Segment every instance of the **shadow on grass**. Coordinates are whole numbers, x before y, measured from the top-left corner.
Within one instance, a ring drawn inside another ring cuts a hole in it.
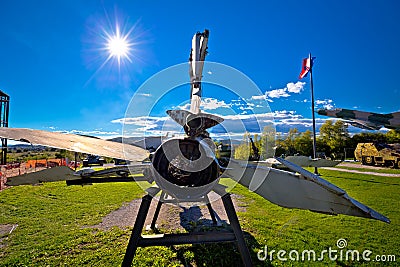
[[[144,252],[147,256],[143,259],[137,259],[148,261],[142,266],[158,265],[160,257],[164,256],[162,266],[194,266],[244,266],[237,242],[229,241],[222,242],[217,241],[219,234],[228,232],[233,233],[233,229],[227,220],[222,220],[214,210],[214,214],[217,221],[216,225],[210,217],[209,210],[204,214],[199,206],[193,206],[189,208],[180,207],[183,209],[175,219],[179,220],[179,225],[183,228],[177,229],[170,229],[165,231],[162,229],[154,229],[153,235],[158,233],[167,235],[169,234],[178,235],[181,233],[206,233],[208,240],[202,238],[203,242],[199,244],[191,244],[193,243],[182,244],[182,236],[174,240],[180,245],[170,245],[175,243],[171,239],[168,245],[163,247],[167,253],[152,254],[152,256],[148,257],[148,252]],[[248,248],[253,266],[274,266],[268,261],[259,261],[256,254],[261,246],[253,236],[247,232],[243,232],[244,239]],[[221,235],[221,238],[226,239],[226,235]],[[222,213],[226,210],[217,210]],[[152,247],[150,244],[146,249]],[[147,237],[150,241],[152,237]]]
[[[244,266],[241,256],[236,243],[232,242],[220,242],[222,243],[199,244],[195,244],[191,246],[182,246],[170,247],[176,254],[178,259],[182,265],[186,267],[199,266],[235,266],[239,267]],[[274,266],[268,261],[263,262],[257,259],[257,253],[254,249],[258,249],[260,245],[252,235],[247,232],[244,232],[245,241],[251,255],[253,266]]]
[[[243,266],[243,262],[236,242],[221,242],[219,243],[197,244],[190,246],[173,246],[169,247],[176,253],[178,259],[183,266]],[[180,224],[188,233],[201,232],[209,232],[211,236],[214,232],[231,232],[232,230],[230,224],[228,224],[226,220],[221,220],[216,213],[218,224],[216,227],[211,219],[204,219],[201,210],[197,205],[188,209],[184,208],[180,215]],[[258,261],[257,252],[260,245],[252,235],[247,232],[243,232],[247,247],[250,252],[252,261],[254,266],[273,266],[271,263]]]

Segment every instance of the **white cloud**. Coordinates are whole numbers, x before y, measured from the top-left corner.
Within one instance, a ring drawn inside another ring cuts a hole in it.
[[[256,96],[252,96],[251,99],[256,100],[265,100],[267,96],[265,95],[258,95]]]
[[[120,135],[120,132],[114,131],[95,130],[58,130],[60,131],[55,131],[58,132],[72,134],[84,135],[95,136],[112,135]]]
[[[149,93],[140,93],[137,95],[148,97],[153,96]]]
[[[282,88],[284,89],[276,89],[269,91],[268,91],[265,93],[267,98],[276,98],[287,97],[291,96],[287,93],[287,88]]]
[[[251,133],[259,133],[263,131],[264,126],[273,124],[276,128],[276,132],[287,133],[291,128],[296,128],[301,132],[308,130],[312,130],[312,118],[306,118],[292,110],[277,110],[277,111],[255,114],[251,113],[220,116],[224,119],[223,123],[210,129],[210,134],[215,138],[221,138],[228,137],[241,139],[245,130]],[[131,118],[124,118],[113,120],[112,123],[125,123],[124,132],[125,135],[136,136],[142,136],[146,135],[157,136],[165,136],[166,134],[179,135],[183,134],[182,127],[168,117],[161,117],[141,116],[143,117]],[[317,129],[328,119],[316,118]],[[324,100],[318,103],[325,103]],[[329,99],[325,101],[329,104]]]
[[[334,108],[335,107],[333,103],[333,100],[329,99],[324,99],[326,100],[316,100],[315,103],[317,108],[322,108],[330,110]]]
[[[254,100],[266,100],[270,102],[273,102],[272,98],[290,97],[292,93],[293,94],[297,94],[301,93],[304,89],[305,82],[301,82],[299,81],[295,83],[291,82],[287,83],[286,87],[285,88],[275,89],[268,91],[266,91],[264,95],[260,95],[252,96],[251,99]]]
[[[128,128],[134,128],[134,131],[142,132],[147,131],[154,129],[158,129],[158,128],[163,126],[165,121],[169,118],[167,117],[160,117],[144,116],[140,116],[142,117],[127,118],[123,118],[112,120],[111,123],[118,123],[126,125],[128,125]]]
[[[296,114],[296,111],[292,111],[282,110],[280,111],[275,111],[272,113],[271,114],[274,118],[275,119],[284,119],[291,118],[289,119],[298,118],[302,118],[302,116]]]
[[[231,107],[222,100],[218,100],[214,98],[204,98],[203,100],[202,98],[201,108],[203,108],[205,110],[214,110],[218,108],[229,108]]]
[[[225,101],[216,99],[214,98],[202,98],[201,101],[200,109],[205,110],[214,110],[220,108],[229,108],[232,106],[229,104],[225,103]],[[180,109],[189,110],[190,108],[190,103],[186,103],[186,104],[178,106],[179,107],[174,107],[174,109]]]
[[[303,82],[297,81],[299,82],[293,83],[291,82],[287,84],[286,89],[287,87],[288,92],[295,93],[297,94],[304,90],[304,85],[307,83]]]
[[[140,116],[142,117],[116,119],[111,122],[125,124],[124,130],[124,134],[133,136],[154,135],[164,135],[167,133],[173,134],[182,133],[182,127],[168,117],[160,117]],[[225,133],[227,132],[232,133],[242,133],[246,131],[258,133],[262,131],[263,127],[267,124],[271,124],[273,120],[273,113],[266,113],[262,114],[243,114],[220,116],[225,119],[222,125],[213,127],[210,131],[214,134]]]
[[[139,116],[141,117],[128,118],[124,118],[116,119],[111,121],[112,123],[131,124],[142,126],[148,125],[150,123],[155,123],[159,121],[164,121],[169,117],[161,117],[143,116]]]
[[[253,108],[252,107],[248,105],[249,106],[240,106],[239,109],[243,111],[246,110],[252,110]]]
[[[190,110],[190,106],[191,104],[189,103],[185,103],[187,104],[177,106],[173,106],[172,109],[179,109],[186,110]]]

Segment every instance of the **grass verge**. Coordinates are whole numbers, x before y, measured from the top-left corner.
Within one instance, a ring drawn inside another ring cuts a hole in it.
[[[0,224],[19,224],[11,234],[0,235],[0,266],[120,266],[131,230],[122,230],[116,227],[108,231],[104,231],[84,227],[100,223],[103,216],[120,207],[124,202],[128,202],[143,195],[143,191],[134,183],[99,184],[85,187],[77,186],[66,187],[65,183],[47,183],[42,186],[19,186],[0,192]],[[247,210],[238,214],[255,266],[345,266],[399,266],[396,262],[370,262],[340,259],[332,260],[326,254],[322,261],[304,260],[292,261],[286,253],[287,261],[282,261],[277,258],[277,252],[282,249],[288,253],[293,249],[301,253],[304,250],[314,250],[319,258],[321,252],[330,248],[338,250],[336,243],[338,239],[344,238],[348,244],[343,250],[372,250],[371,259],[378,255],[395,255],[400,262],[399,244],[400,244],[399,186],[398,178],[373,176],[320,169],[322,177],[344,189],[354,198],[387,216],[393,221],[390,225],[377,221],[341,215],[331,216],[301,210],[281,208],[238,185],[232,192],[242,196],[241,201]],[[133,266],[241,266],[240,255],[232,244],[207,244],[205,245],[186,245],[170,247],[159,247],[139,248]],[[259,261],[256,254],[266,246],[269,253],[275,249],[272,260]]]

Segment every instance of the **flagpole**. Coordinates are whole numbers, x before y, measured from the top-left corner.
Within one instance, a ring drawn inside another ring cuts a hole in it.
[[[312,60],[311,53],[309,54],[310,66],[309,72],[310,74],[310,81],[311,93],[312,111],[312,118],[313,136],[313,159],[317,158],[316,157],[316,131],[315,116],[314,97],[313,78],[312,72],[313,66],[312,67],[313,63]],[[318,174],[318,169],[316,166],[314,172],[316,174]]]

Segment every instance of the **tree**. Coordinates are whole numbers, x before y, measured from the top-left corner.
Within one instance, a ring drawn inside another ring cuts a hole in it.
[[[275,128],[273,124],[264,127],[261,137],[261,140],[259,149],[261,158],[264,159],[270,158],[274,157],[275,153],[275,135],[276,133]]]
[[[236,159],[247,160],[249,157],[250,153],[250,149],[249,140],[250,134],[247,132],[246,131],[243,137],[243,140],[241,144],[235,148],[234,154],[234,158]]]
[[[280,157],[287,153],[287,152],[283,145],[284,144],[284,140],[281,134],[282,133],[278,133],[276,138],[276,142],[275,155],[279,156]]]
[[[381,143],[386,143],[387,141],[387,136],[384,134],[380,132],[364,132],[357,134],[353,135],[352,139],[352,143],[354,147],[356,147],[358,143],[376,142]]]
[[[393,130],[393,129],[389,131],[386,134],[386,138],[388,143],[400,143],[400,130]]]
[[[313,155],[313,148],[312,137],[312,133],[310,130],[306,130],[308,131],[302,133],[295,138],[294,141],[294,147],[297,153],[298,153],[302,155],[309,156]]]
[[[291,128],[289,131],[288,135],[286,137],[280,144],[285,150],[287,155],[293,155],[296,153],[297,153],[295,146],[295,140],[299,134],[299,132],[297,128]]]
[[[55,153],[55,158],[58,159],[66,158],[67,156],[67,151],[63,149],[59,150],[59,152]]]
[[[339,154],[342,154],[350,137],[348,130],[348,126],[343,121],[339,120],[334,123],[332,120],[327,120],[320,128],[320,137],[319,135],[320,142],[327,144],[329,147],[331,156],[335,157]]]

